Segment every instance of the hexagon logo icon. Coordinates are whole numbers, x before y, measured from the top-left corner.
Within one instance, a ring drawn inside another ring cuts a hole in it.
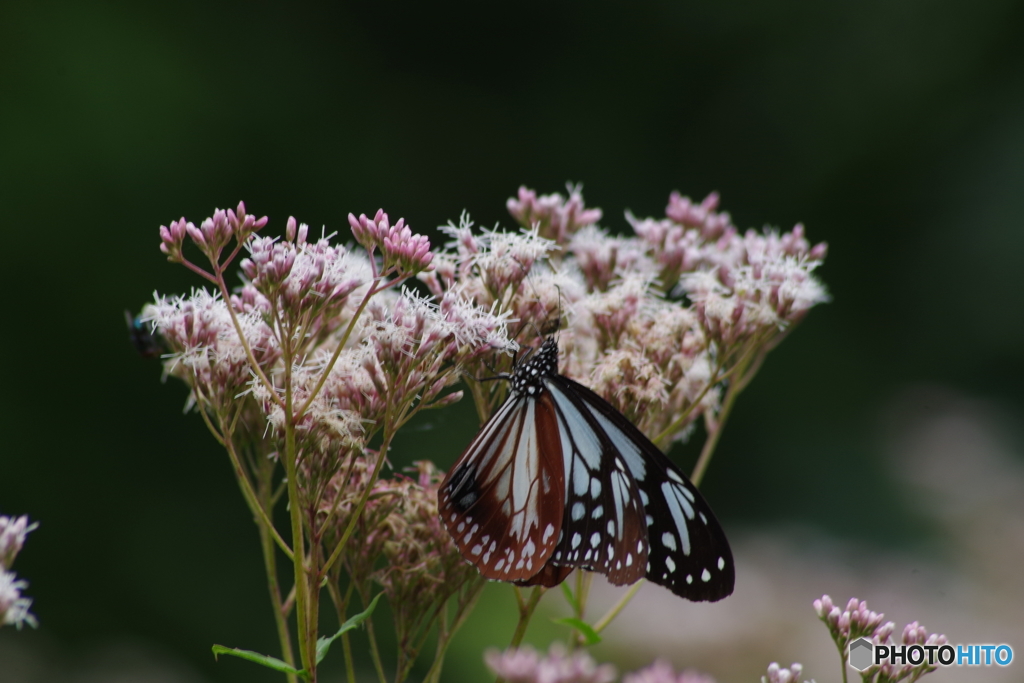
[[[872,665],[873,655],[873,645],[871,641],[862,637],[849,644],[849,664],[858,671],[864,671]]]

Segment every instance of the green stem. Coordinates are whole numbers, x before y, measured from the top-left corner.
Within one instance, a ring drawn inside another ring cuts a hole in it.
[[[334,606],[339,625],[346,622],[347,605],[350,601],[353,590],[354,584],[350,582],[343,599],[338,591],[340,576],[334,572],[327,584],[328,593]],[[346,664],[346,674],[348,683],[355,683],[354,665],[349,637],[349,633],[342,634],[343,652]],[[365,623],[372,624],[372,618]]]
[[[424,680],[424,683],[439,683],[445,655],[454,635],[461,627],[472,611],[485,585],[485,580],[479,579],[475,583],[459,601],[459,606],[452,624],[444,629],[444,638],[439,629],[438,646],[434,661]]]
[[[296,616],[301,659],[304,670],[309,673],[308,683],[315,683],[316,677],[315,645],[316,641],[316,625],[309,622],[309,611],[308,602],[310,597],[308,569],[306,562],[301,500],[298,488],[297,451],[295,425],[292,419],[292,398],[290,370],[291,359],[286,350],[283,359],[285,367],[285,446],[284,462],[286,470],[292,539],[292,555],[295,585],[295,594]],[[311,626],[314,631],[310,638]]]
[[[752,359],[747,353],[733,369],[736,370],[736,376],[729,386],[717,417],[717,424],[709,433],[702,449],[701,453],[690,478],[694,486],[699,486],[705,473],[727,420],[738,396],[749,383],[760,367],[765,356],[764,350]]]
[[[591,586],[594,573],[583,570],[577,570],[577,576],[576,580],[577,588],[577,593],[576,597],[578,608],[578,612],[575,616],[582,620],[585,616],[586,605],[589,595],[589,590]]]
[[[589,591],[592,584],[593,576],[592,572],[577,569],[576,574],[576,604],[577,610],[574,616],[582,622],[585,618],[586,605],[589,597]],[[582,635],[573,629],[570,633],[568,641],[570,650],[574,650],[583,645]]]
[[[625,607],[633,598],[645,581],[642,577],[641,579],[632,585],[622,597],[593,627],[598,634],[605,629],[610,623]]]
[[[320,594],[324,582],[322,579],[323,575],[318,573],[316,568],[320,565],[322,550],[320,539],[313,535],[313,520],[307,520],[307,528],[310,535],[309,544],[309,555],[307,565],[310,571],[307,583],[309,594],[306,607],[307,611],[307,635],[310,660],[316,664],[316,648],[319,634]],[[315,683],[316,677],[316,670],[309,670],[311,674],[310,682]]]
[[[383,439],[373,471],[365,486],[364,490],[356,507],[351,515],[347,526],[340,540],[320,571],[321,576],[325,575],[340,556],[360,517],[376,482],[395,433],[394,424],[401,423],[405,413],[408,408],[408,403],[397,407],[397,418],[393,418],[390,414],[386,415],[383,431]]]
[[[378,678],[379,683],[386,683],[387,679],[385,674],[375,633],[373,619],[371,618],[363,622],[366,626],[368,638],[370,643],[370,653]]]
[[[510,648],[517,648],[522,643],[527,627],[540,600],[547,589],[542,586],[534,586],[529,599],[525,604],[520,601],[520,614],[517,626],[509,645]],[[520,590],[517,585],[516,590]]]
[[[691,413],[698,406],[705,396],[723,377],[718,375],[721,369],[721,365],[718,365],[712,374],[712,378],[697,396],[676,420],[675,420],[651,441],[664,451],[666,447],[666,442],[684,426]]]
[[[519,608],[520,614],[518,623],[509,646],[510,649],[519,647],[524,637],[527,627],[537,605],[547,589],[543,586],[537,585],[532,590],[529,600],[524,604],[519,586],[513,586]],[[504,678],[498,675],[494,683],[505,683]]]
[[[374,485],[378,478],[381,467],[386,458],[387,449],[391,438],[387,438],[380,450],[374,468],[357,505],[349,519],[349,523],[333,551],[321,569],[321,573],[327,572],[339,558],[361,515]]]
[[[233,436],[232,432],[227,432],[223,444],[228,453],[235,471],[236,477],[245,500],[251,511],[255,515],[258,527],[268,533],[270,537],[285,554],[289,560],[293,559],[292,550],[280,535],[257,496],[246,473],[233,443]]]
[[[353,658],[349,633],[345,633],[341,635],[345,663],[346,675],[348,683],[356,683]]]
[[[294,668],[294,654],[287,619],[284,611],[277,570],[275,540],[271,537],[270,530],[264,524],[257,524],[259,532],[265,567],[276,627],[280,644],[283,660]],[[263,459],[267,466],[262,466],[261,486],[260,497],[268,502],[271,495],[271,479],[273,464],[269,459]],[[287,674],[287,683],[297,683],[297,677],[293,674]]]

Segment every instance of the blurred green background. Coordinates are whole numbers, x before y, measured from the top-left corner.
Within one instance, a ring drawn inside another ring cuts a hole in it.
[[[628,230],[622,211],[661,216],[671,189],[698,199],[716,189],[739,227],[806,225],[811,242],[828,241],[831,252],[820,274],[832,294],[777,351],[739,404],[706,481],[706,493],[728,529],[751,530],[797,524],[831,538],[942,556],[942,544],[888,471],[878,442],[885,405],[907,385],[937,385],[990,400],[1019,422],[1024,374],[1024,2],[845,2],[474,3],[6,2],[0,9],[0,214],[4,220],[3,408],[0,412],[0,511],[41,521],[14,568],[29,581],[40,630],[0,632],[0,642],[38,675],[40,658],[70,679],[96,659],[147,656],[191,681],[278,681],[244,661],[212,661],[211,643],[275,651],[257,539],[225,457],[194,414],[183,415],[184,386],[160,383],[160,364],[137,357],[128,341],[121,311],[139,308],[154,292],[185,292],[199,281],[161,256],[156,228],[183,215],[195,222],[241,199],[279,235],[289,214],[316,227],[347,232],[346,214],[385,210],[427,233],[467,209],[478,223],[512,225],[503,205],[522,183],[546,194],[583,181],[587,203],[604,209],[604,227]],[[425,423],[396,448],[397,461],[428,457],[447,468],[475,432],[472,410],[462,405]],[[481,675],[480,649],[506,643],[514,620],[508,594],[491,591],[453,656],[451,680]]]

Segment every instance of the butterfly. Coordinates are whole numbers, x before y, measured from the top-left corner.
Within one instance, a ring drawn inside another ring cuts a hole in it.
[[[438,493],[439,515],[463,556],[487,578],[531,585],[557,586],[576,567],[604,574],[613,585],[631,584],[644,577],[691,601],[716,601],[732,593],[736,571],[725,534],[701,495],[674,463],[608,402],[588,388],[558,373],[558,347],[554,337],[548,337],[534,355],[515,364],[512,374],[500,376],[510,381],[510,396],[483,427],[443,480]]]

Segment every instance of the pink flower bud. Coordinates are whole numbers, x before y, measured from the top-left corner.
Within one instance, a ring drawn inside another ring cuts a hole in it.
[[[825,594],[822,598],[814,601],[813,603],[815,610],[819,617],[823,617],[832,611],[833,605],[832,601],[829,595]]]

